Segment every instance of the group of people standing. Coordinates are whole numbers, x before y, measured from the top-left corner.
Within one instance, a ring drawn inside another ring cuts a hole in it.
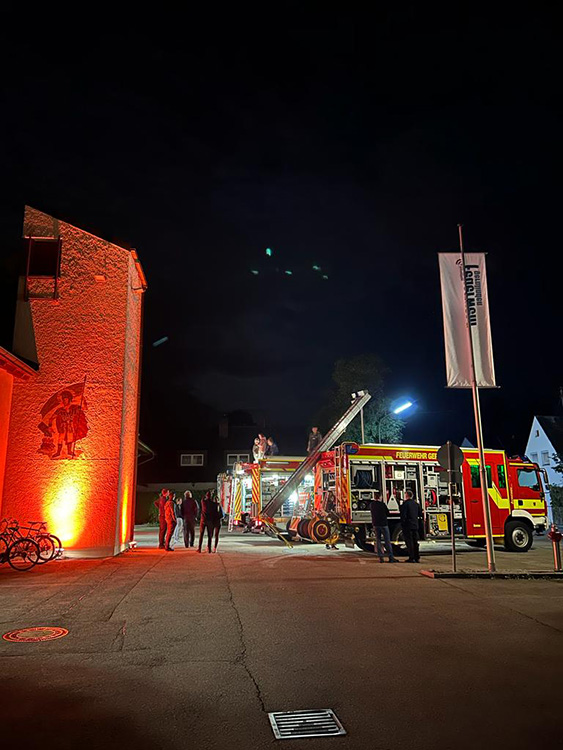
[[[407,563],[418,563],[420,559],[419,543],[420,537],[419,524],[422,517],[422,510],[411,490],[406,490],[404,500],[400,507],[400,518],[403,537],[407,546],[408,556]],[[376,490],[374,494],[374,500],[369,504],[372,518],[372,525],[376,540],[376,549],[380,562],[384,562],[383,546],[391,564],[398,562],[393,553],[388,522],[389,509],[383,499],[380,492]]]
[[[252,450],[254,463],[256,463],[264,458],[268,456],[275,456],[279,454],[279,450],[277,445],[273,438],[273,437],[266,438],[265,434],[259,433],[257,438],[255,438]]]
[[[182,535],[185,548],[193,548],[195,544],[195,535],[196,521],[200,521],[198,552],[201,553],[206,530],[208,553],[216,552],[217,548],[223,515],[223,511],[218,499],[216,491],[208,491],[204,496],[201,502],[201,507],[192,495],[191,491],[187,490],[182,497],[177,497],[175,493],[167,489],[162,489],[158,498],[154,504],[159,514],[159,548],[168,551],[174,551],[174,545],[180,544]]]

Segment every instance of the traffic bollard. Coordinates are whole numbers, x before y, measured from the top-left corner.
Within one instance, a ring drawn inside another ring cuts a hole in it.
[[[561,561],[561,554],[560,543],[563,536],[559,530],[556,524],[552,523],[548,536],[552,541],[554,561],[554,572],[561,572],[562,568]]]

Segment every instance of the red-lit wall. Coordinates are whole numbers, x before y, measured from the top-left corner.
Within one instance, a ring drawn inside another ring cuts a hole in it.
[[[51,530],[60,537],[66,550],[78,556],[104,556],[119,553],[130,537],[131,505],[134,501],[137,421],[138,378],[143,278],[132,253],[33,209],[25,208],[24,236],[62,237],[61,270],[58,301],[51,298],[52,281],[32,280],[30,305],[40,370],[31,382],[15,383],[7,455],[2,516],[15,516],[22,520],[47,520]],[[59,437],[57,421],[50,412],[42,413],[53,400],[61,406],[61,393],[72,386],[74,408],[82,411],[87,423],[87,434],[74,443],[75,457],[70,457],[66,440]],[[63,446],[60,457],[52,453],[60,441]],[[49,425],[53,438],[44,437]],[[44,294],[42,299],[33,298],[33,294]]]
[[[5,465],[7,449],[11,407],[13,386],[13,375],[0,368],[0,497],[1,499],[4,482]]]

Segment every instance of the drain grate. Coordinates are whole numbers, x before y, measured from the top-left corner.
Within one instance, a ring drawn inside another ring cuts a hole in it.
[[[331,709],[321,709],[317,710],[308,710],[268,713],[270,721],[276,739],[285,739],[315,737],[323,737],[345,735],[346,731],[334,713]]]

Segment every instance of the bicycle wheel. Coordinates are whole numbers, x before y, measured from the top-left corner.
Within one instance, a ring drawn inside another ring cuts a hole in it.
[[[56,548],[54,540],[48,535],[41,535],[35,539],[38,545],[40,552],[40,556],[37,562],[40,564],[48,562],[55,556]]]
[[[54,556],[56,557],[60,555],[62,548],[62,544],[59,538],[53,534],[48,534],[53,541],[55,546],[55,551]]]
[[[23,571],[28,570],[37,564],[40,556],[40,552],[38,544],[33,540],[29,538],[20,538],[10,545],[7,552],[9,565],[16,570]]]
[[[8,539],[4,534],[0,534],[0,561],[3,561],[8,549],[9,544],[8,543]]]

